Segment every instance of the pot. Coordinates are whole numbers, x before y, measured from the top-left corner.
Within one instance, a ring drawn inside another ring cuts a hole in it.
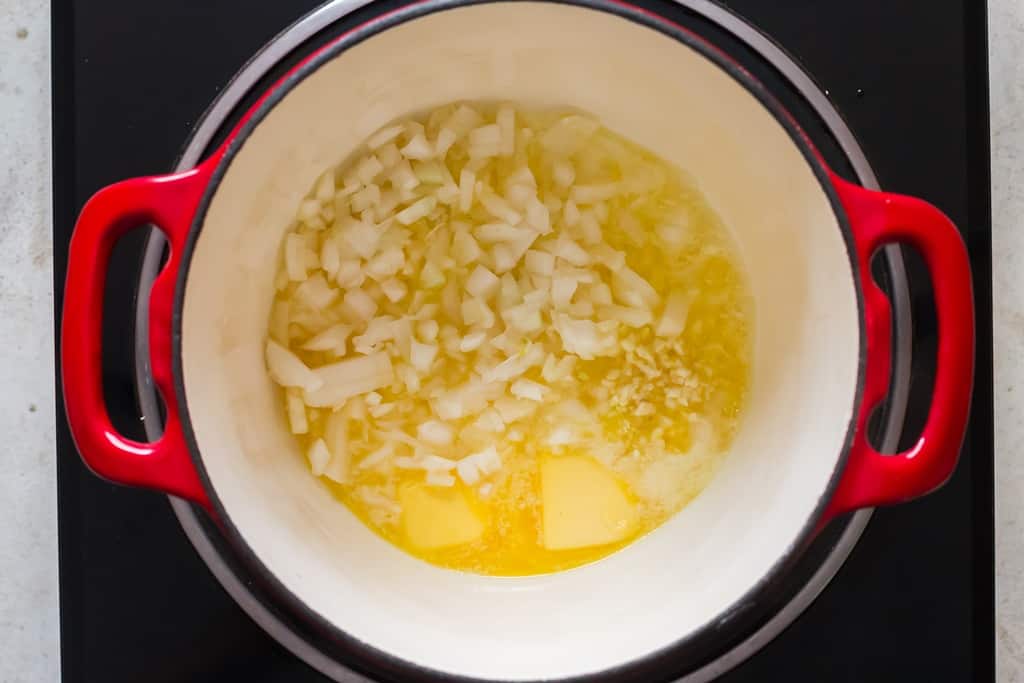
[[[181,496],[203,505],[279,601],[350,652],[354,665],[403,680],[441,676],[495,681],[639,676],[652,661],[680,654],[707,632],[738,614],[783,577],[810,540],[830,519],[849,510],[909,500],[941,485],[954,469],[967,418],[973,370],[973,315],[970,271],[960,233],[938,210],[920,200],[858,188],[831,173],[790,117],[763,87],[712,45],[655,15],[610,1],[463,3],[427,1],[373,19],[319,49],[262,96],[218,150],[192,171],[120,182],[100,191],[84,207],[71,242],[62,334],[63,385],[69,423],[83,460],[100,476]],[[600,562],[558,574],[510,579],[456,573],[424,564],[378,538],[313,479],[288,429],[262,354],[280,242],[298,203],[319,174],[392,118],[457,99],[507,99],[529,105],[573,105],[592,112],[611,128],[681,166],[695,178],[739,246],[755,301],[755,336],[750,397],[735,443],[715,479],[688,507],[650,534]],[[166,432],[154,444],[132,442],[114,431],[103,404],[100,353],[103,284],[111,250],[119,235],[150,222],[165,232],[172,252],[150,295],[151,368],[167,408]],[[932,273],[939,328],[938,366],[931,411],[919,442],[908,452],[881,456],[865,439],[867,419],[886,391],[890,363],[888,303],[869,275],[871,254],[887,243],[908,243],[920,252]]]

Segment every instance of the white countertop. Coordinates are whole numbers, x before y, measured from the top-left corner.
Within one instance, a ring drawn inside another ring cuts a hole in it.
[[[39,683],[59,680],[55,459],[53,420],[54,415],[50,139],[49,3],[44,0],[0,0],[0,350],[0,432],[6,440],[0,459],[0,655],[0,683]],[[1023,0],[990,0],[995,368],[997,655],[1000,681],[1024,683],[1024,457],[1019,456],[1024,446],[1024,21]]]

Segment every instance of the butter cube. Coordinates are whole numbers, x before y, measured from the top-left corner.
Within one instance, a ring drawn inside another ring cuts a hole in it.
[[[621,485],[609,470],[594,460],[580,455],[547,459],[541,466],[541,477],[543,512],[543,545],[550,550],[568,549],[608,544],[625,539],[634,529],[636,522],[636,512]]]
[[[421,549],[437,549],[471,542],[480,537],[484,530],[484,525],[474,512],[464,494],[455,487],[442,489],[421,485],[403,487],[399,494],[402,511],[401,517],[403,530],[410,544]]]

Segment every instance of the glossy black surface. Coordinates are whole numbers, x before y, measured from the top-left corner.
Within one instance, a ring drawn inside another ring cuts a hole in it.
[[[724,678],[729,681],[804,680],[812,681],[993,680],[990,317],[987,117],[984,12],[975,1],[890,4],[881,0],[847,3],[804,0],[781,3],[729,2],[795,55],[832,97],[859,138],[884,188],[919,195],[939,205],[962,227],[972,253],[978,304],[978,378],[971,431],[957,475],[946,489],[920,502],[878,512],[844,569],[808,612],[765,650]],[[324,681],[265,635],[226,595],[192,549],[164,497],[107,484],[90,475],[76,456],[60,411],[57,415],[62,623],[62,668],[64,681]],[[62,292],[67,243],[76,212],[93,191],[120,178],[170,170],[192,127],[216,93],[258,48],[317,3],[313,1],[150,4],[115,0],[54,3],[55,291]],[[109,283],[104,361],[108,404],[117,425],[129,435],[142,438],[132,380],[130,304],[137,276],[141,231],[123,240]],[[935,339],[926,278],[913,267],[917,327],[914,421],[919,425],[926,408]],[[805,116],[802,122],[833,165],[843,166],[835,145]],[[669,4],[651,3],[685,22],[694,20]],[[758,78],[778,81],[778,75],[752,64]],[[785,94],[794,112],[807,107]]]

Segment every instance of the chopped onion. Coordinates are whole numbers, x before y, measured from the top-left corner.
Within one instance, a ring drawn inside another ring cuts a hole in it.
[[[343,405],[346,399],[389,386],[393,382],[394,374],[390,358],[386,352],[378,352],[366,356],[349,358],[329,365],[322,366],[314,371],[321,382],[321,386],[314,390],[306,388],[304,397],[306,404],[315,407],[335,407]]]
[[[492,272],[484,266],[478,264],[467,280],[465,286],[466,291],[473,296],[485,300],[491,298],[498,291],[500,284],[500,279]]]
[[[448,446],[454,441],[454,429],[449,425],[443,422],[436,420],[430,420],[419,425],[417,429],[417,437],[422,441],[429,444],[437,446]]]
[[[371,149],[376,149],[392,141],[399,136],[403,129],[403,125],[398,124],[381,129],[370,137],[367,141],[367,146]]]
[[[681,291],[676,290],[671,293],[666,300],[665,306],[655,331],[657,337],[678,337],[685,329],[690,303],[689,297]]]
[[[618,336],[616,331],[617,323],[613,321],[605,321],[598,323],[588,320],[575,319],[563,314],[555,314],[552,323],[561,338],[563,347],[566,352],[575,354],[586,360],[592,359],[599,356],[607,356],[616,355],[618,348]]]
[[[271,377],[276,383],[284,387],[296,387],[309,391],[316,391],[323,386],[325,380],[307,366],[293,353],[273,340],[268,340],[266,346],[266,358],[268,370]]]
[[[431,344],[422,344],[416,341],[411,341],[411,355],[410,362],[415,369],[422,374],[427,373],[437,357],[438,351],[437,345]]]
[[[514,397],[540,402],[544,400],[544,396],[549,389],[545,386],[527,379],[518,379],[510,385],[510,390]]]
[[[463,352],[469,352],[474,351],[482,345],[487,338],[487,334],[482,331],[476,331],[468,334],[462,338],[459,344],[459,350]]]
[[[430,196],[420,199],[403,210],[396,214],[395,218],[404,225],[408,225],[428,215],[435,209],[437,202],[436,198]]]
[[[317,439],[310,448],[307,453],[312,471],[315,476],[321,476],[325,471],[331,459],[331,454],[326,445],[323,439]]]
[[[345,293],[343,300],[345,305],[356,315],[361,319],[368,322],[375,314],[377,310],[377,304],[374,299],[361,289],[352,289]]]
[[[436,149],[430,144],[422,133],[418,133],[412,137],[406,145],[400,149],[402,155],[408,159],[423,160],[432,158]]]
[[[330,327],[309,339],[302,346],[303,350],[316,351],[332,351],[339,355],[345,354],[346,341],[352,332],[352,327],[348,325],[339,323]]]
[[[381,289],[390,302],[395,303],[402,300],[407,294],[407,287],[402,281],[392,278],[380,283]]]
[[[452,254],[456,262],[460,266],[467,266],[477,261],[482,254],[481,250],[473,236],[464,231],[459,231],[455,233],[452,245]]]

